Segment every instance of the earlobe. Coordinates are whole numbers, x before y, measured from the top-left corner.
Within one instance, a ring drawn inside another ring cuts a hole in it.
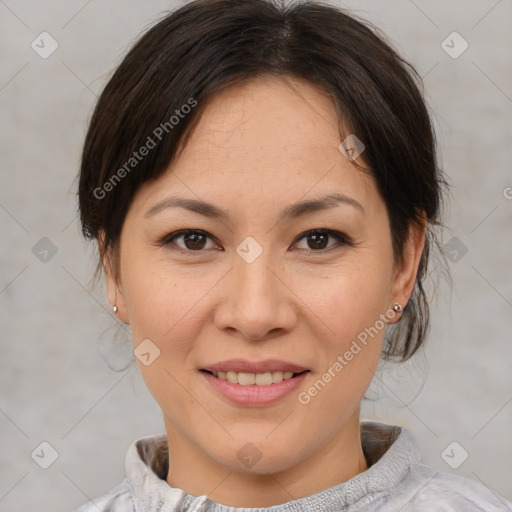
[[[421,223],[412,223],[409,229],[409,234],[403,248],[403,257],[397,269],[393,280],[392,293],[393,300],[402,305],[402,310],[406,306],[413,292],[419,267],[422,257],[425,245],[426,235],[426,220]]]
[[[117,274],[111,264],[109,265],[107,270],[104,266],[108,300],[116,317],[120,319],[123,323],[129,324],[128,317],[126,313],[126,305],[124,295],[122,291],[119,287],[119,283]]]
[[[387,322],[389,324],[393,324],[398,322],[401,318],[402,306],[399,302],[395,302],[392,306],[388,312],[386,312]],[[391,316],[389,316],[389,311],[390,313],[391,311]]]
[[[98,246],[105,278],[108,301],[114,313],[119,319],[125,323],[129,323],[126,313],[126,306],[123,294],[119,287],[119,273],[117,270],[117,255],[114,249],[105,247],[104,240],[104,235],[102,231],[98,238]]]
[[[113,313],[124,323],[129,324],[128,318],[126,314],[126,306],[123,293],[122,295],[119,290],[117,283],[112,274],[106,275],[106,281],[108,300],[112,308]]]

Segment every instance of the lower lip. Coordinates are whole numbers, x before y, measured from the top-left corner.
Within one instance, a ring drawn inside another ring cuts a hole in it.
[[[243,385],[231,383],[225,380],[220,379],[206,372],[202,371],[200,372],[217,392],[235,404],[245,406],[265,406],[276,402],[283,398],[299,387],[306,377],[309,372],[304,372],[290,379],[284,380],[279,383],[264,386],[254,385]]]

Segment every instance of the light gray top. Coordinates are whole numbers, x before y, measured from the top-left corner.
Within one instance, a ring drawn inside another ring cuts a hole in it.
[[[168,450],[166,436],[162,434],[145,437],[134,442],[128,450],[125,467],[127,478],[106,494],[79,508],[75,512],[303,512],[459,512],[512,512],[512,504],[481,483],[451,473],[439,471],[421,464],[421,454],[414,436],[405,428],[374,422],[361,422],[362,446],[369,468],[347,481],[307,497],[267,508],[234,508],[213,502],[206,496],[193,496],[178,488],[171,487],[165,480],[168,470]]]

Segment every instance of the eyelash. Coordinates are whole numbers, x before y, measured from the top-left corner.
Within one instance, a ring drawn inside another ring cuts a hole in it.
[[[330,251],[338,245],[338,249],[344,246],[348,246],[352,247],[354,245],[347,236],[340,232],[328,229],[314,229],[301,234],[294,243],[294,245],[311,234],[322,234],[330,236],[336,239],[339,243],[325,249],[301,249],[309,254],[316,253],[323,253]],[[212,240],[214,239],[205,231],[197,229],[183,229],[167,235],[160,241],[158,245],[162,246],[185,253],[200,253],[205,252],[205,249],[193,250],[183,248],[176,245],[173,240],[187,234],[200,234]],[[173,245],[178,248],[175,249],[170,247],[172,244]]]

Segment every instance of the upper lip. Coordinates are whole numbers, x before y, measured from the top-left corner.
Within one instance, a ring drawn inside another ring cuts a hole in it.
[[[263,373],[280,371],[287,372],[300,373],[308,369],[299,365],[284,361],[275,359],[269,359],[261,361],[251,361],[243,359],[230,359],[232,360],[223,361],[213,364],[207,366],[201,369],[212,372],[227,371],[250,373]]]

